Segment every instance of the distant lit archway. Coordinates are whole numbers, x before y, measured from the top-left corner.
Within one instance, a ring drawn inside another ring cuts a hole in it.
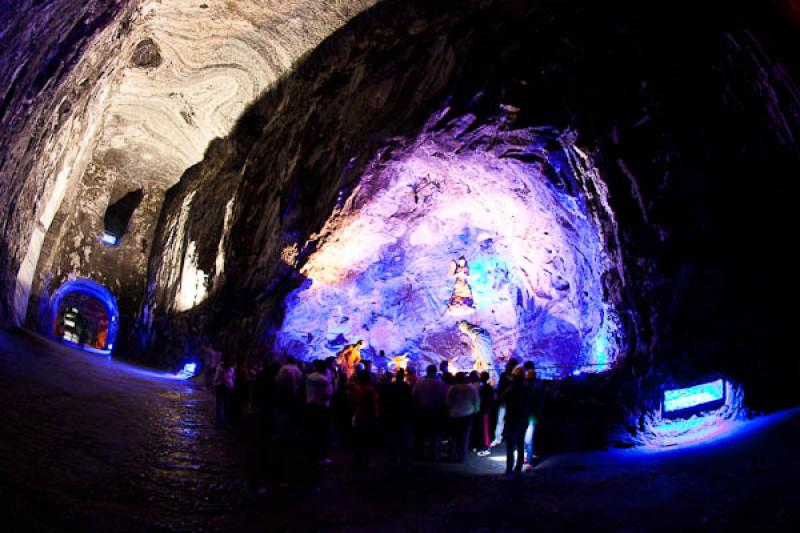
[[[62,341],[91,351],[98,350],[105,353],[112,352],[119,327],[119,315],[115,297],[107,288],[91,280],[85,279],[78,279],[65,282],[54,294],[50,303],[50,329],[49,334]]]

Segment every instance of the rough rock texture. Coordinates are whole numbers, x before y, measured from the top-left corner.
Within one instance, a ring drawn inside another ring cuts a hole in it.
[[[3,241],[0,250],[0,271],[2,275],[2,298],[0,302],[0,321],[22,320],[41,247],[64,199],[74,195],[94,144],[100,117],[108,101],[111,86],[119,81],[121,58],[115,52],[127,34],[134,2],[57,0],[52,2],[4,2],[0,11],[0,90],[0,199]]]
[[[311,274],[316,250],[322,253],[336,235],[323,231],[328,221],[372,174],[367,165],[402,164],[423,131],[434,144],[452,120],[472,115],[469,131],[498,129],[491,149],[518,146],[501,135],[510,131],[547,126],[571,134],[581,156],[572,175],[579,187],[561,184],[585,208],[601,238],[605,264],[583,281],[602,286],[602,302],[618,310],[628,359],[617,367],[615,386],[639,398],[655,396],[662,371],[681,379],[719,369],[741,380],[755,402],[780,367],[787,382],[798,373],[796,362],[785,367],[775,335],[784,328],[775,312],[777,296],[767,288],[773,267],[786,274],[783,260],[767,267],[755,249],[774,249],[789,209],[782,178],[766,187],[759,176],[785,176],[798,166],[800,99],[789,72],[796,68],[791,26],[767,5],[757,10],[697,10],[689,20],[676,4],[654,25],[650,12],[636,3],[620,2],[617,9],[573,3],[508,2],[384,2],[359,17],[321,44],[287,77],[247,111],[229,137],[213,142],[202,163],[192,168],[168,194],[151,263],[141,334],[148,348],[165,351],[196,339],[201,329],[228,347],[252,343],[271,350],[286,310],[278,305]],[[458,164],[465,147],[445,143],[438,165]],[[508,155],[525,163],[537,161],[537,155],[524,150]],[[608,391],[592,395],[615,403],[621,397]],[[769,401],[793,396],[779,386]]]
[[[533,309],[542,309],[549,294],[561,319],[569,317],[578,334],[572,336],[579,363],[597,343],[598,309],[611,309],[620,320],[608,346],[622,350],[613,374],[593,380],[585,403],[639,401],[638,409],[653,409],[660,384],[720,370],[742,385],[746,402],[767,407],[797,401],[798,361],[786,359],[783,333],[793,330],[790,316],[783,311],[794,274],[789,256],[796,170],[800,148],[800,103],[794,2],[776,2],[748,6],[673,2],[655,18],[649,5],[636,2],[485,0],[385,1],[355,16],[373,2],[118,2],[57,0],[4,4],[0,21],[0,171],[2,218],[0,321],[35,319],[51,292],[70,276],[89,276],[117,293],[128,334],[143,294],[147,295],[138,322],[141,347],[173,360],[209,334],[224,349],[246,344],[271,351],[293,321],[285,298],[321,272],[314,264],[336,240],[348,199],[374,206],[367,184],[390,186],[393,172],[424,155],[438,184],[453,183],[448,169],[485,156],[491,171],[516,168],[543,191],[525,205],[547,213],[574,204],[552,245],[572,245],[564,260],[564,274],[543,268],[528,277]],[[98,243],[107,203],[141,187],[144,197],[119,248]],[[529,346],[535,349],[555,337],[542,324]],[[435,271],[420,267],[424,285],[434,286]],[[501,257],[514,268],[542,261]],[[440,302],[451,282],[444,278],[434,301]],[[436,264],[450,257],[450,249],[437,249]],[[507,240],[509,227],[489,228]],[[460,349],[453,338],[441,351]],[[557,191],[570,201],[550,202]],[[477,238],[464,246],[475,255]],[[585,269],[576,257],[588,251]],[[571,317],[583,305],[588,314]]]
[[[349,198],[341,200],[319,234],[311,238],[321,243],[300,270],[306,281],[285,300],[286,313],[274,350],[310,358],[334,355],[343,345],[362,338],[369,341],[365,353],[374,357],[378,350],[385,350],[387,359],[376,362],[383,367],[391,355],[408,354],[420,368],[448,357],[454,368],[473,368],[469,341],[456,325],[461,319],[484,328],[492,338],[495,367],[510,357],[535,360],[541,373],[551,378],[577,370],[606,371],[620,348],[621,333],[613,306],[603,301],[602,278],[615,268],[583,198],[566,192],[567,183],[576,183],[568,162],[581,156],[565,137],[547,129],[516,130],[503,124],[514,120],[501,109],[495,124],[474,127],[474,115],[452,118],[443,128],[430,125],[413,143],[379,155],[370,163]],[[475,309],[454,314],[448,307],[455,279],[447,273],[451,261],[463,255],[469,261],[467,281]],[[295,246],[282,250],[282,258],[290,263],[298,251]]]
[[[212,138],[226,134],[245,107],[319,41],[365,7],[373,0],[326,2],[213,2],[202,8],[193,0],[154,1],[73,3],[64,1],[20,6],[4,24],[5,53],[0,60],[9,88],[3,98],[2,108],[18,112],[3,115],[4,147],[2,164],[3,198],[7,240],[0,260],[4,278],[3,317],[31,323],[49,303],[46,298],[68,277],[87,277],[107,286],[118,296],[123,321],[130,325],[144,293],[144,278],[154,228],[166,188],[175,183],[187,167],[199,161]],[[140,187],[145,195],[120,246],[112,249],[101,244],[103,213],[111,200]],[[17,104],[33,100],[38,105],[18,111]]]

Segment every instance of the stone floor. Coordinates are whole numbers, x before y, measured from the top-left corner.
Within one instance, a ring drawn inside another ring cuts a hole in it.
[[[796,490],[800,472],[800,409],[775,414],[755,422],[749,430],[706,446],[655,453],[617,451],[550,456],[522,479],[510,482],[501,479],[502,457],[473,458],[465,465],[419,463],[404,471],[390,470],[378,459],[374,468],[366,473],[352,473],[348,454],[336,454],[334,465],[323,472],[317,490],[299,474],[289,484],[272,482],[265,497],[250,496],[245,480],[254,450],[244,444],[254,421],[246,420],[236,429],[218,429],[212,424],[213,397],[198,385],[95,355],[79,352],[21,332],[0,330],[0,507],[5,531],[533,531],[655,531],[706,530],[795,531],[800,523],[800,491]],[[269,468],[297,472],[291,451],[284,457],[270,453]]]

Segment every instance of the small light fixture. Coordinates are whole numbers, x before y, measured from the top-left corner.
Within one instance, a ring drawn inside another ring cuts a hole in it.
[[[701,382],[684,388],[668,389],[663,391],[663,415],[670,417],[681,417],[690,415],[697,412],[715,409],[725,403],[725,379],[719,378],[714,380]]]
[[[114,235],[107,232],[103,233],[102,241],[104,244],[112,246],[116,246],[118,243],[117,237]]]

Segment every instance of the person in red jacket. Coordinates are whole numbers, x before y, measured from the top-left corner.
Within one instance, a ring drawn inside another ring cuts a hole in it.
[[[369,373],[365,370],[360,370],[356,376],[356,382],[353,386],[350,393],[350,400],[353,414],[352,418],[354,465],[356,469],[366,469],[369,465],[372,449],[372,443],[376,425],[378,397],[377,393],[371,382]]]

